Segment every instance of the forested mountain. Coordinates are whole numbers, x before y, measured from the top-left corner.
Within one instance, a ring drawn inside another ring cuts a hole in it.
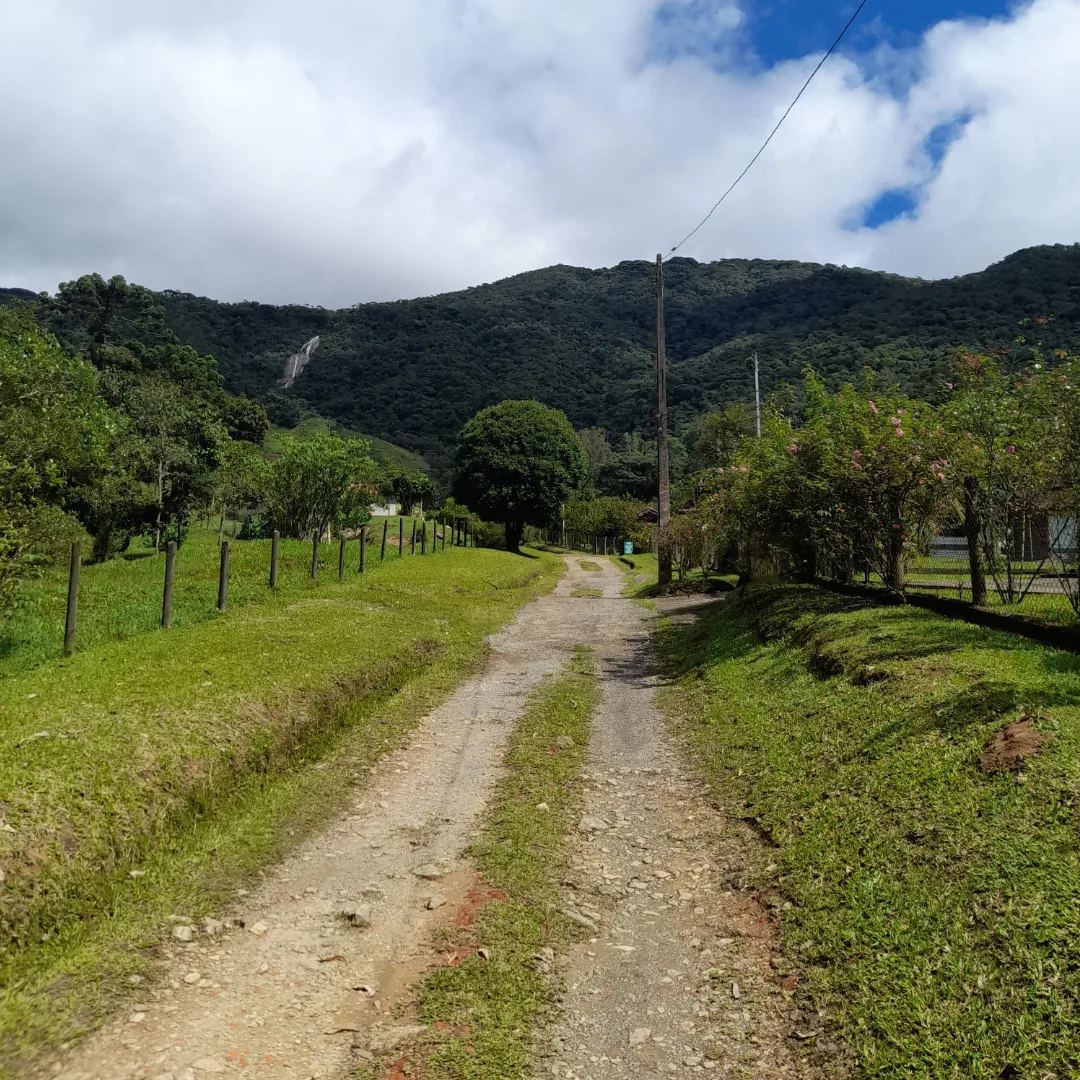
[[[158,295],[178,338],[216,357],[229,390],[263,398],[277,423],[295,423],[300,398],[319,413],[416,451],[442,464],[458,429],[476,410],[507,397],[535,398],[565,410],[576,427],[602,427],[612,434],[649,431],[651,411],[652,264],[626,261],[610,269],[591,270],[559,265],[454,293],[407,301],[365,304],[342,310],[246,303],[226,304],[171,291]],[[830,380],[853,377],[867,363],[894,379],[910,394],[937,395],[952,351],[961,346],[990,350],[1008,347],[1020,363],[1027,349],[1015,345],[1022,319],[1050,317],[1037,325],[1039,340],[1047,348],[1080,348],[1080,244],[1024,249],[981,272],[948,280],[923,281],[859,269],[788,261],[728,260],[704,264],[676,257],[665,266],[669,391],[675,428],[702,410],[752,394],[751,353],[759,353],[764,393],[796,380],[803,365],[813,364]],[[287,355],[316,333],[323,339],[310,364],[283,399],[276,387]]]

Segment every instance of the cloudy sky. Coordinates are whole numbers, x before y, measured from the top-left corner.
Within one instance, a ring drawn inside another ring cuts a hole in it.
[[[4,45],[0,87],[0,284],[43,289],[90,270],[222,298],[337,305],[442,292],[557,262],[599,266],[666,251],[689,231],[745,164],[853,10],[850,0],[178,0],[0,0]],[[1080,240],[1080,140],[1076,139],[1080,78],[1080,1],[870,0],[856,24],[742,185],[680,253],[704,260],[730,256],[807,259],[937,277],[977,270],[1023,245]]]

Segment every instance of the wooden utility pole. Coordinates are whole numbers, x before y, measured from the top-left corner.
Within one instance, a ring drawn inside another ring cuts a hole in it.
[[[761,439],[761,408],[759,378],[759,364],[757,351],[753,354],[755,399],[756,433],[757,438]]]
[[[658,581],[661,586],[670,584],[672,576],[672,562],[669,536],[670,522],[669,456],[666,381],[663,270],[663,256],[658,254],[656,258],[655,299],[655,342],[656,410],[658,480]]]

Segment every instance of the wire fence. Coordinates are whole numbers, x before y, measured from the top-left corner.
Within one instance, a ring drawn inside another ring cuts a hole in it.
[[[904,556],[899,581],[887,581],[887,574],[867,563],[851,577],[854,581],[907,593],[920,593],[948,598],[982,608],[1017,614],[1063,625],[1074,624],[1080,616],[1080,563],[1077,546],[1077,518],[1043,511],[994,515],[990,521],[957,521],[937,531]]]

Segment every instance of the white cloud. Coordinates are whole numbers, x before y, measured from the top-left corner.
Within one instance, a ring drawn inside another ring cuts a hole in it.
[[[598,265],[651,256],[684,236],[746,162],[817,60],[813,56],[762,71],[728,61],[744,46],[738,8],[726,0],[667,0],[712,29],[710,53],[657,40],[659,0],[394,0],[179,2],[40,0],[26,6],[3,0],[6,46],[1,76],[0,283],[42,288],[89,269],[221,297],[339,304],[441,291],[556,262]],[[1079,151],[1070,137],[1080,82],[1080,0],[1038,0],[1006,21],[941,24],[913,51],[867,57],[861,68],[839,55],[829,62],[750,175],[682,253],[698,257],[782,257],[859,264],[931,276],[974,270],[1030,242],[1072,241],[1080,231]],[[887,189],[920,185],[918,215],[875,230],[844,228],[856,211]],[[934,127],[965,113],[972,116],[937,169],[921,147]]]

